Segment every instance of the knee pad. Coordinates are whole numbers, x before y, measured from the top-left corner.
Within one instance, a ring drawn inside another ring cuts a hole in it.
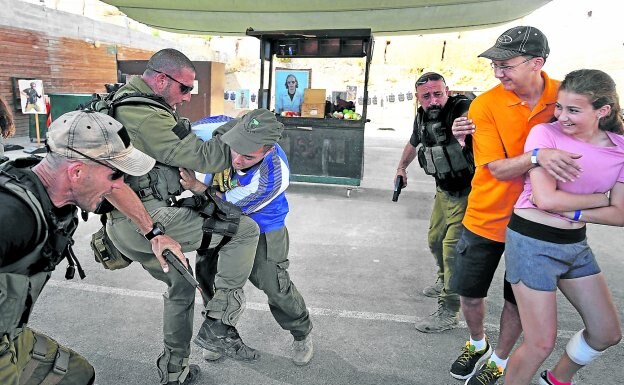
[[[594,360],[594,359],[603,354],[604,351],[598,351],[590,347],[585,340],[583,333],[585,329],[583,329],[578,332],[571,338],[566,346],[566,352],[570,359],[577,364],[584,366],[588,364]]]
[[[217,289],[214,296],[206,306],[207,315],[216,319],[221,319],[221,322],[226,325],[235,326],[238,320],[242,314],[246,306],[246,301],[243,289]]]

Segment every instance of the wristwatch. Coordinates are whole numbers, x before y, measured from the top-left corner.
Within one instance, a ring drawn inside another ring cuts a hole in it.
[[[539,150],[539,148],[535,148],[532,152],[531,158],[531,163],[536,166],[540,166],[540,165],[537,159],[537,155]]]
[[[144,234],[144,237],[148,240],[150,240],[159,235],[161,235],[165,234],[165,227],[159,222],[154,222],[153,227],[148,233]]]

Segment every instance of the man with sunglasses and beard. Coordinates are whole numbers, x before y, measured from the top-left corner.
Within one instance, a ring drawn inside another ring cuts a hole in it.
[[[72,238],[78,224],[78,208],[93,212],[103,199],[114,191],[125,187],[124,174],[141,175],[149,171],[155,164],[155,160],[133,147],[123,126],[107,115],[94,112],[74,111],[58,117],[50,127],[46,144],[48,152],[44,159],[29,158],[6,162],[0,168],[0,298],[0,384],[57,384],[92,385],[95,380],[95,369],[86,359],[74,351],[58,344],[51,338],[30,328],[28,324],[34,305],[57,265],[67,259],[69,263],[66,277],[71,279],[75,267],[84,278],[78,261],[71,250]],[[179,249],[171,249],[179,254]]]
[[[427,72],[418,78],[415,85],[417,99],[420,106],[417,111],[410,141],[406,144],[399,162],[395,178],[403,177],[403,186],[407,185],[407,168],[416,157],[425,173],[434,177],[436,182],[436,191],[428,235],[428,244],[437,264],[437,279],[433,286],[427,287],[422,291],[425,296],[437,297],[438,306],[436,311],[416,323],[416,329],[425,333],[439,332],[454,328],[458,325],[459,295],[450,289],[449,283],[454,271],[455,247],[461,233],[461,224],[467,203],[467,199],[474,170],[471,142],[460,142],[453,136],[452,128],[456,119],[466,115],[471,101],[463,95],[449,96],[449,89],[442,75],[434,72]]]
[[[147,240],[167,234],[179,242],[184,252],[198,251],[198,259],[211,248],[217,247],[225,237],[221,234],[212,233],[208,245],[202,245],[204,218],[197,209],[174,206],[173,201],[184,190],[180,183],[179,168],[185,168],[204,173],[215,173],[223,170],[231,164],[230,148],[218,138],[205,142],[192,132],[188,120],[177,116],[175,111],[178,106],[190,100],[196,73],[193,63],[182,53],[174,49],[163,49],[151,57],[142,76],[133,78],[115,93],[114,100],[133,94],[148,95],[155,103],[137,103],[120,105],[114,109],[114,117],[125,125],[135,147],[156,159],[156,166],[148,173],[128,181],[131,188],[113,192],[107,199],[116,207],[124,208],[129,194],[139,195],[143,204],[154,220],[153,230],[146,233],[139,231],[134,224],[117,209],[107,214],[106,230],[113,244],[128,258],[139,263],[155,278],[167,284],[168,288],[164,298],[163,330],[164,338],[164,350],[156,362],[161,384],[178,385],[196,384],[199,377],[199,367],[188,363],[193,328],[195,288],[174,270],[165,274],[154,257]],[[205,319],[200,332],[212,349],[224,355],[243,361],[257,360],[259,353],[244,344],[235,327],[245,306],[244,286],[252,270],[259,233],[258,225],[247,216],[242,216],[235,234],[219,250],[220,260],[215,281],[215,293],[203,312]]]

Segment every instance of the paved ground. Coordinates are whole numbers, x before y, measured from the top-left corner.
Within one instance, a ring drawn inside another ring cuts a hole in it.
[[[432,178],[426,177],[414,164],[410,169],[410,184],[397,203],[391,202],[393,172],[409,134],[407,130],[379,131],[373,127],[366,132],[365,173],[362,186],[347,198],[345,187],[295,184],[288,191],[291,208],[288,223],[291,239],[291,275],[311,311],[314,324],[315,357],[307,367],[295,367],[289,360],[290,336],[277,325],[268,311],[265,295],[249,285],[246,289],[249,307],[240,321],[240,331],[246,343],[263,351],[261,360],[253,364],[243,364],[227,359],[212,363],[204,362],[196,349],[190,360],[200,365],[203,373],[201,384],[237,384],[296,385],[461,384],[448,375],[449,366],[459,353],[468,333],[464,324],[458,329],[440,334],[422,334],[414,329],[414,320],[435,310],[436,301],[420,294],[422,287],[433,282],[435,267],[426,245],[426,234],[434,187]],[[89,235],[99,228],[96,218],[92,218],[76,232],[76,251],[87,273],[86,280],[64,281],[62,267],[56,272],[38,303],[32,318],[32,325],[85,355],[96,366],[98,385],[145,385],[158,383],[154,362],[161,349],[162,284],[152,279],[137,264],[116,272],[106,271],[94,262],[88,247]],[[620,278],[624,272],[624,229],[590,225],[589,239],[606,275],[622,319],[624,306],[624,286]],[[619,344],[577,376],[578,383],[586,385],[617,384],[624,374],[621,364],[624,353],[624,344]],[[556,356],[561,353],[569,337],[581,327],[581,319],[561,295]],[[488,299],[487,331],[493,341],[497,340],[499,312],[502,304],[502,265]],[[195,330],[200,326],[200,300],[198,296]],[[553,357],[545,366],[549,367],[555,362]]]

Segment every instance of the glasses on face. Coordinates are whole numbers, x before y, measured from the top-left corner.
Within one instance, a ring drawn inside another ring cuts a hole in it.
[[[191,92],[193,90],[194,86],[190,86],[186,85],[164,72],[156,70],[152,68],[149,69],[157,73],[159,73],[164,75],[168,78],[174,81],[179,84],[180,88],[180,92],[183,94],[187,94]]]
[[[68,146],[67,148],[70,150],[75,152],[89,160],[104,166],[114,171],[111,175],[111,180],[117,180],[125,176],[125,173],[122,171],[103,162],[93,158],[73,148]]]
[[[440,75],[436,73],[426,73],[419,77],[416,82],[416,86],[418,86],[423,85],[429,81],[436,81],[441,80],[445,82],[445,79]]]
[[[490,63],[490,65],[494,71],[500,70],[500,71],[505,73],[506,72],[510,71],[519,66],[531,60],[532,58],[533,57],[528,57],[523,61],[517,64],[513,65],[503,65],[499,66],[493,62]]]
[[[295,81],[287,81],[287,84],[294,84],[297,82]]]

